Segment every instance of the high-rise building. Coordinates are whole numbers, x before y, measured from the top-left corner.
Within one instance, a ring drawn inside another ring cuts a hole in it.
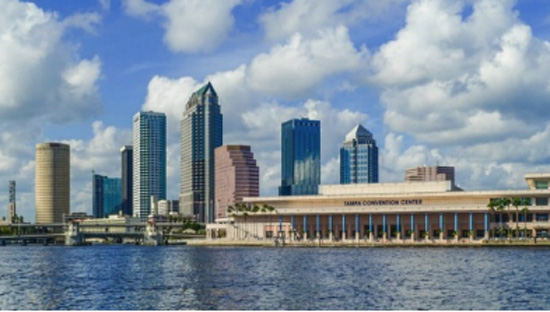
[[[214,222],[214,149],[223,144],[223,117],[221,113],[217,95],[210,82],[192,94],[187,103],[181,124],[181,180],[180,203],[180,213],[196,215],[198,221]]]
[[[422,166],[408,169],[406,171],[404,180],[408,182],[437,181],[451,181],[454,187],[455,180],[454,167],[450,166]]]
[[[121,204],[122,212],[124,215],[133,216],[133,208],[132,204],[133,198],[133,182],[133,146],[129,145],[121,147],[121,161],[122,159],[121,168]]]
[[[378,183],[378,149],[372,133],[359,124],[348,133],[340,150],[340,184],[371,183]]]
[[[8,208],[7,221],[11,223],[14,216],[16,216],[16,181],[10,179],[9,184],[9,201]],[[14,220],[13,221],[17,222],[18,221]]]
[[[158,214],[161,215],[167,216],[173,213],[178,213],[179,211],[179,201],[177,200],[162,200],[158,201]]]
[[[227,145],[216,148],[215,153],[215,198],[216,210],[215,214],[216,218],[223,218],[227,217],[227,207],[242,202],[243,197],[255,197],[259,196],[259,169],[249,146],[241,145]]]
[[[93,214],[94,218],[104,218],[114,214],[118,214],[121,210],[121,178],[111,178],[104,176],[93,174],[93,189],[92,198],[93,206]]]
[[[70,145],[59,143],[44,143],[36,146],[35,194],[36,216],[36,223],[59,223],[63,222],[63,215],[70,213]]]
[[[286,121],[282,124],[281,147],[281,167],[282,175],[281,184],[279,191],[279,196],[298,195],[313,195],[318,194],[318,187],[320,183],[320,121],[303,118]]]
[[[155,196],[159,199],[166,199],[166,116],[164,113],[150,112],[138,112],[133,119],[133,204],[132,202],[134,216],[139,217],[142,221],[146,221],[151,211],[151,196]]]

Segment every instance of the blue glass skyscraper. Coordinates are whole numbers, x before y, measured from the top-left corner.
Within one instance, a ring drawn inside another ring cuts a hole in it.
[[[103,218],[113,214],[117,214],[122,209],[121,192],[121,178],[112,178],[95,174],[93,176],[93,216],[96,218]]]
[[[159,200],[166,199],[166,115],[163,113],[152,112],[139,112],[134,116],[133,123],[133,208],[134,216],[139,217],[145,222],[151,212],[151,196],[155,196]]]
[[[344,142],[340,150],[340,184],[366,183],[378,183],[378,148],[371,132],[370,132],[361,125],[357,125],[352,131],[348,133]]]
[[[200,222],[214,222],[214,197],[215,193],[214,172],[214,150],[223,144],[223,118],[218,100],[218,95],[210,82],[192,94],[186,106],[181,123],[181,175],[180,210],[181,214],[195,215]]]
[[[282,174],[279,192],[279,196],[298,195],[313,195],[318,194],[318,187],[320,183],[320,121],[302,118],[287,121],[282,124],[281,147],[281,170]]]

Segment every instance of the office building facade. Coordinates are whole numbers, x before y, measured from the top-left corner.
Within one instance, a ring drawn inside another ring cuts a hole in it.
[[[228,145],[219,147],[215,151],[215,188],[216,218],[227,218],[227,207],[233,206],[237,203],[242,203],[243,197],[255,197],[259,196],[259,169],[249,146],[241,145]]]
[[[405,182],[416,182],[439,181],[451,181],[454,186],[455,182],[455,172],[454,167],[450,166],[423,166],[407,169],[405,175]]]
[[[179,201],[177,200],[161,200],[159,201],[158,202],[158,214],[166,216],[176,214],[180,213],[179,212]]]
[[[94,218],[104,218],[114,214],[118,214],[122,210],[121,189],[121,178],[110,178],[106,176],[102,176],[97,174],[93,174],[93,191],[92,195],[93,209],[93,214]]]
[[[159,199],[166,199],[166,115],[163,113],[151,112],[139,112],[134,116],[133,123],[133,208],[134,216],[139,217],[142,221],[146,221],[148,216],[151,212],[151,196],[155,196]]]
[[[36,145],[35,194],[36,216],[36,223],[62,223],[64,214],[68,215],[70,212],[70,145],[59,143],[44,143]]]
[[[195,215],[200,222],[214,222],[214,196],[215,192],[214,173],[214,149],[223,144],[223,120],[217,94],[210,82],[193,94],[186,105],[181,124],[181,179],[180,202],[180,213]]]
[[[123,215],[133,216],[133,204],[132,206],[133,198],[133,146],[129,145],[121,147],[121,161],[122,159],[121,168],[121,207]]]
[[[281,169],[282,175],[279,190],[279,195],[283,196],[296,195],[313,195],[318,193],[318,187],[320,183],[320,121],[303,118],[301,119],[292,119],[282,124],[281,145]]]
[[[372,133],[359,124],[348,133],[340,150],[340,184],[367,183],[378,183],[378,149]]]

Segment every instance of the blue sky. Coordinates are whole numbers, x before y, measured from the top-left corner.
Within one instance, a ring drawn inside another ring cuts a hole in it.
[[[373,132],[380,148],[381,182],[400,182],[407,167],[440,164],[456,166],[458,184],[465,189],[523,188],[523,173],[550,170],[550,127],[547,112],[550,102],[550,2],[543,0],[456,0],[351,0],[333,1],[305,0],[273,1],[243,0],[150,0],[71,0],[41,1],[0,0],[0,85],[0,176],[5,182],[5,192],[0,193],[0,205],[7,206],[7,180],[17,179],[19,208],[28,221],[34,219],[34,144],[48,140],[65,141],[72,145],[71,200],[72,211],[91,211],[91,170],[116,177],[120,171],[119,147],[130,142],[132,116],[140,109],[162,111],[168,115],[168,196],[177,199],[179,187],[179,119],[188,95],[210,79],[218,92],[224,115],[224,144],[251,144],[261,169],[261,195],[275,195],[280,178],[279,123],[293,117],[308,116],[322,121],[322,183],[338,183],[338,148],[346,133],[359,122]]]

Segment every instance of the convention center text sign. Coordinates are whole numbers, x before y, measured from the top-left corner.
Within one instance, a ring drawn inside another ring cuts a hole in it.
[[[385,206],[412,205],[422,205],[422,199],[405,199],[401,200],[375,200],[353,201],[346,201],[344,202],[344,206]]]

